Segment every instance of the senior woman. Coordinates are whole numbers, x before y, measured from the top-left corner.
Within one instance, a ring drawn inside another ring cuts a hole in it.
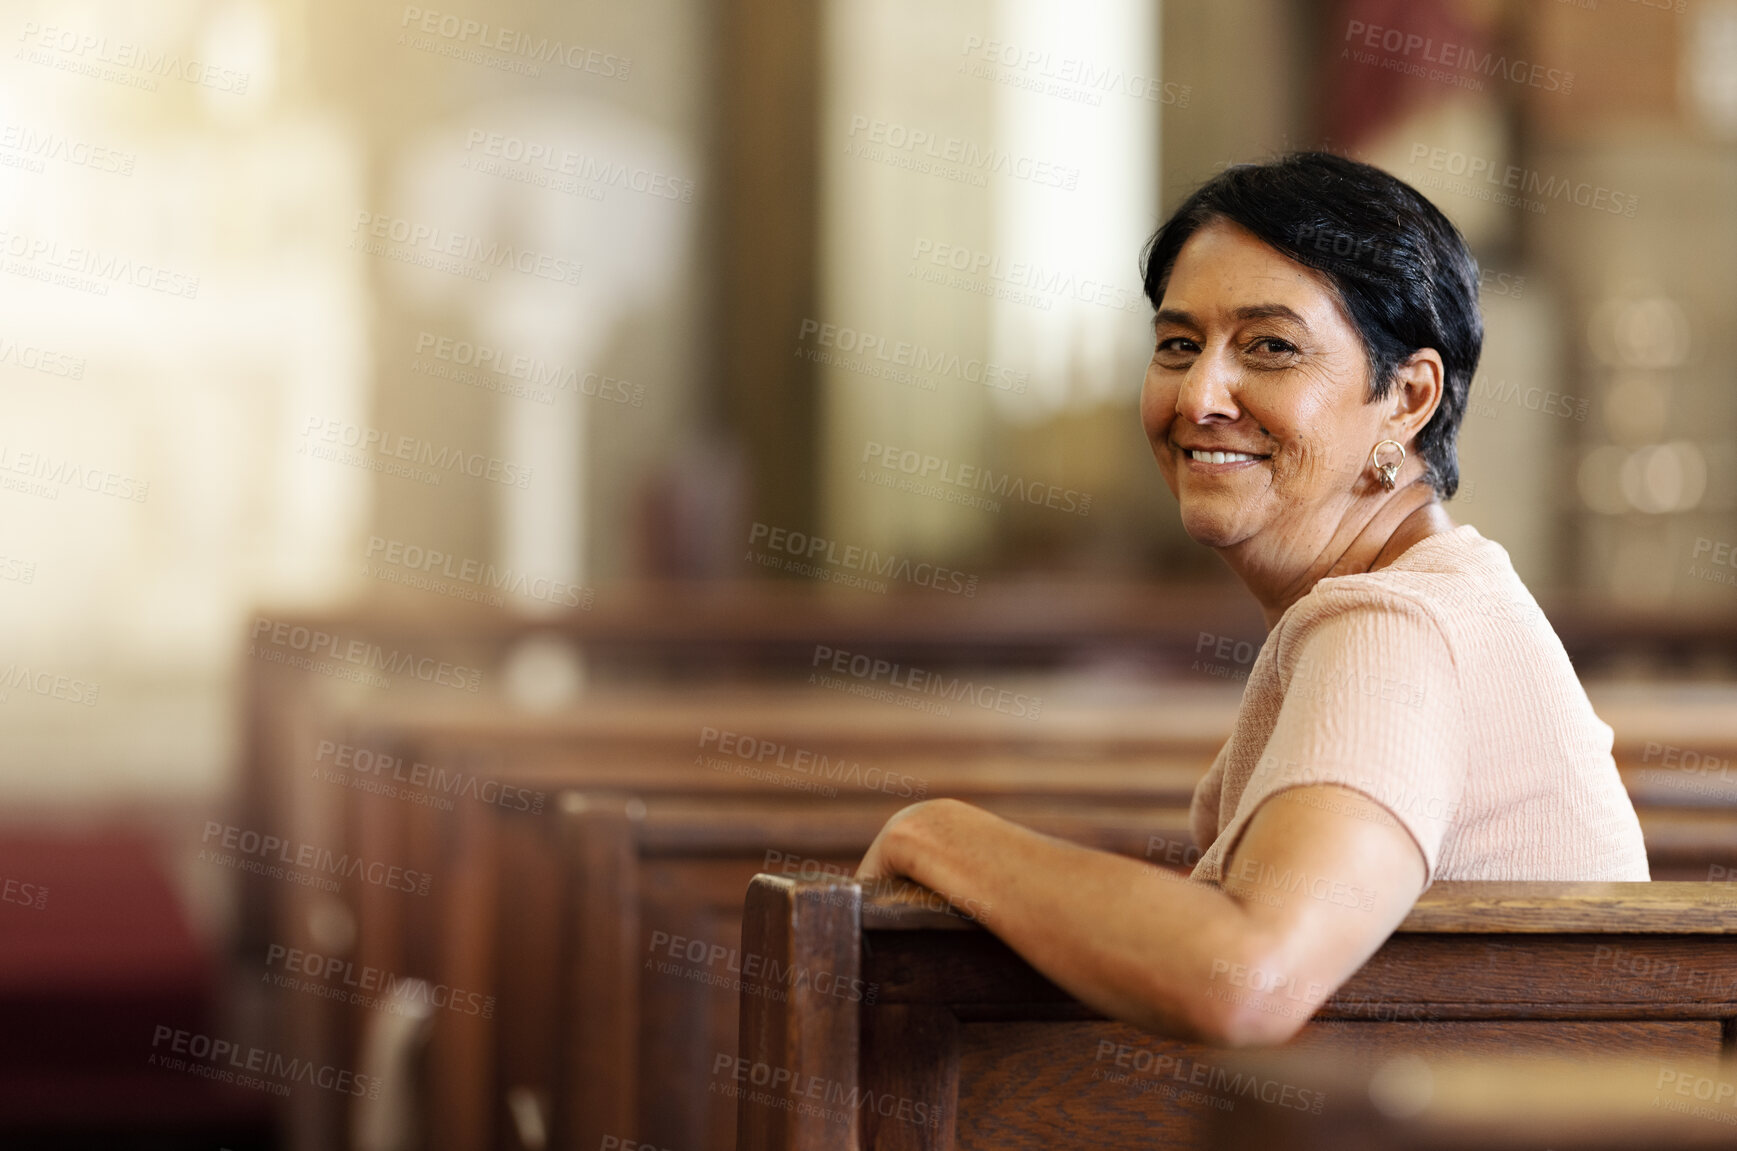
[[[906,808],[887,822],[858,869],[862,879],[904,876],[962,905],[988,908],[984,924],[1059,985],[1104,1013],[1162,1033],[1227,1045],[1283,1042],[1378,948],[1433,879],[1648,880],[1641,830],[1612,760],[1613,732],[1594,713],[1562,646],[1499,545],[1450,520],[1442,504],[1459,486],[1455,439],[1482,344],[1475,263],[1455,227],[1419,193],[1378,169],[1328,154],[1306,153],[1228,169],[1195,192],[1154,235],[1144,256],[1145,291],[1155,309],[1155,349],[1140,398],[1142,423],[1190,537],[1216,551],[1258,599],[1270,631],[1251,669],[1232,734],[1194,794],[1191,823],[1203,854],[1190,879],[1040,835],[961,802],[938,799]]]

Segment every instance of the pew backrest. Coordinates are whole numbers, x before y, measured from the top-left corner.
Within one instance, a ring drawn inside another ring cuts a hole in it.
[[[1149,1036],[1099,1016],[1057,988],[984,929],[953,914],[878,896],[866,900],[852,882],[808,882],[761,875],[751,883],[744,918],[744,947],[765,951],[787,966],[828,964],[879,989],[872,1005],[794,994],[774,1005],[745,985],[738,1059],[725,1068],[739,1094],[738,1151],[979,1144],[1040,1148],[1089,1136],[1096,1147],[1199,1147],[1210,1112],[1235,1102],[1235,1082],[1219,1050]],[[1497,1054],[1518,1050],[1715,1056],[1731,1047],[1737,1002],[1737,908],[1718,884],[1440,884],[1433,885],[1382,949],[1328,1000],[1294,1043],[1306,1049]]]

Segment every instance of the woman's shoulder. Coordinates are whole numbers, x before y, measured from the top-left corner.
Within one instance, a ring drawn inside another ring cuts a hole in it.
[[[1349,613],[1364,615],[1399,615],[1430,624],[1447,636],[1487,625],[1535,624],[1544,620],[1542,612],[1514,569],[1505,547],[1483,536],[1469,523],[1419,539],[1387,567],[1374,571],[1321,579],[1281,620],[1281,627],[1294,633],[1311,629],[1327,619]]]

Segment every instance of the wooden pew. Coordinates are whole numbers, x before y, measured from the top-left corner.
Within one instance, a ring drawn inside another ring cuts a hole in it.
[[[1324,1061],[1313,1055],[1281,1051],[1227,1056],[1227,1068],[1253,1082],[1286,1084],[1325,1098],[1321,1115],[1247,1095],[1210,1115],[1208,1151],[1236,1151],[1269,1147],[1297,1151],[1514,1151],[1683,1151],[1731,1147],[1737,1136],[1737,1071],[1728,1060],[1679,1058],[1631,1059],[1595,1055],[1572,1059],[1544,1057],[1457,1058]]]
[[[1088,706],[1053,704],[1041,723],[1014,723],[990,712],[934,717],[795,688],[607,696],[574,712],[533,717],[496,704],[457,708],[420,703],[336,718],[301,745],[299,776],[345,776],[359,787],[367,775],[340,767],[324,749],[335,746],[369,757],[394,759],[433,778],[514,777],[544,797],[566,787],[619,786],[650,793],[728,794],[760,791],[759,782],[722,768],[753,773],[760,765],[741,755],[717,755],[701,734],[713,729],[785,748],[820,752],[933,785],[944,774],[947,784],[1006,794],[1068,794],[1083,787],[1107,799],[1120,778],[1130,799],[1186,806],[1234,714],[1234,694],[1184,685],[1137,693],[1130,699]],[[1727,781],[1720,768],[1737,762],[1737,742],[1727,760],[1716,752],[1725,734],[1737,741],[1737,698],[1727,714],[1712,711],[1713,699],[1672,707],[1655,700],[1609,707],[1626,726],[1615,748],[1624,781],[1640,814],[1655,880],[1737,879],[1737,766]],[[339,816],[330,813],[311,837],[336,844],[346,832]],[[1199,857],[1186,836],[1168,843],[1172,863]],[[784,785],[806,786],[799,772],[773,764]],[[1711,750],[1694,752],[1687,771],[1676,737]],[[329,783],[312,785],[330,805],[335,788]]]
[[[1058,778],[1057,762],[1073,763],[1076,771],[1141,777],[1137,793],[1151,800],[1159,776],[1177,804],[1185,804],[1230,727],[1238,692],[1217,685],[1183,684],[1126,689],[1104,702],[1051,701],[1040,721],[1026,723],[971,707],[951,716],[927,715],[810,689],[782,687],[699,692],[643,691],[599,694],[574,709],[550,716],[529,715],[493,698],[466,700],[363,696],[344,706],[310,707],[282,738],[279,770],[301,795],[284,838],[339,847],[345,833],[342,789],[320,779],[345,776],[360,786],[366,773],[338,767],[327,747],[350,747],[369,757],[392,757],[450,778],[503,772],[548,778],[547,791],[584,785],[593,766],[653,791],[675,786],[724,793],[743,782],[695,761],[721,758],[700,737],[709,728],[876,765],[890,756],[973,761],[986,778]],[[1737,808],[1737,692],[1698,688],[1689,698],[1605,687],[1592,693],[1618,730],[1616,756],[1637,808],[1675,812],[1659,824],[1656,878],[1708,879],[1708,861],[1695,854],[1715,822],[1692,814]],[[280,931],[275,915],[263,930]]]
[[[547,790],[586,785],[587,774],[599,765],[637,786],[725,793],[743,783],[698,761],[736,758],[733,768],[753,769],[738,756],[721,756],[700,737],[708,729],[890,768],[895,757],[917,774],[928,769],[922,761],[973,762],[983,777],[1013,781],[1063,778],[1053,768],[1066,761],[1078,772],[1135,779],[1139,796],[1153,799],[1158,783],[1183,806],[1229,730],[1238,698],[1236,691],[1197,683],[1134,687],[1105,702],[1052,701],[1039,721],[1021,722],[974,708],[939,717],[798,687],[768,687],[700,692],[645,691],[604,694],[560,715],[529,715],[490,699],[457,706],[448,701],[375,702],[353,714],[328,715],[323,726],[300,739],[290,772],[305,781],[329,743],[426,766],[451,778],[479,773],[548,779]],[[1706,879],[1708,870],[1696,847],[1719,820],[1695,815],[1737,810],[1737,689],[1699,690],[1688,699],[1603,687],[1592,693],[1617,730],[1616,760],[1637,810],[1672,812],[1657,824],[1656,878]],[[801,782],[786,768],[786,783]]]
[[[1653,807],[1637,802],[1636,807],[1646,841],[1651,876],[1655,881],[1724,882],[1730,887],[1730,898],[1737,900],[1737,857],[1737,807],[1688,809]]]
[[[718,756],[700,744],[708,727],[798,749],[818,750],[928,782],[930,794],[1040,798],[1090,794],[1102,801],[1184,806],[1234,712],[1235,693],[1211,686],[1184,685],[1083,704],[1050,700],[1040,722],[1027,722],[975,708],[942,718],[810,689],[605,693],[576,710],[552,716],[531,716],[493,700],[364,699],[352,715],[336,707],[299,729],[285,765],[308,796],[293,839],[434,873],[441,883],[485,866],[487,860],[450,854],[452,812],[346,787],[368,779],[320,752],[330,742],[458,778],[511,781],[549,803],[562,788],[621,789],[640,796],[798,794],[769,782],[707,766],[708,758],[733,768],[756,768],[750,757]],[[443,904],[369,889],[344,895],[338,919],[355,923],[364,942],[396,938],[403,943],[369,945],[380,970],[432,972],[451,931]],[[1638,794],[1657,878],[1704,879],[1714,869],[1737,875],[1737,834],[1717,807],[1648,810]],[[285,1015],[295,1049],[331,1053],[339,1062],[359,1052],[366,1013],[290,999]],[[1675,709],[1643,696],[1616,717],[1638,734],[1619,742],[1619,752],[1645,759],[1643,736],[1693,739],[1712,745],[1704,711]],[[335,900],[306,888],[274,889],[287,903],[263,943],[331,953],[331,944],[309,933],[309,918],[333,919]],[[1185,823],[1152,833],[1162,846],[1152,862],[1191,864],[1195,857]],[[322,1144],[342,1123],[337,1101],[327,1101],[325,1116],[308,1116]],[[1627,776],[1657,777],[1661,767],[1624,768]],[[782,783],[804,783],[800,773],[784,767]],[[316,771],[353,776],[335,783],[315,777]]]
[[[454,859],[488,860],[488,874],[450,894],[444,905],[450,948],[432,957],[426,977],[451,986],[491,988],[497,1005],[493,1028],[474,1018],[440,1018],[431,1049],[430,1127],[440,1148],[516,1146],[520,1131],[512,1100],[535,1100],[553,1146],[597,1146],[608,1136],[665,1147],[729,1147],[734,1126],[734,1100],[708,1091],[711,1063],[734,1052],[740,972],[751,964],[739,938],[743,892],[750,878],[770,865],[806,874],[847,874],[897,804],[856,801],[814,805],[774,796],[721,799],[566,792],[549,815],[477,810],[460,816],[465,830],[453,840]],[[986,798],[985,804],[1031,826],[1106,850],[1141,856],[1155,827],[1176,834],[1187,813],[1144,805],[1049,798],[1040,805]],[[384,962],[386,951],[415,951],[377,931],[361,950],[367,962]]]
[[[885,770],[926,780],[932,793],[1033,803],[1138,803],[1167,812],[1138,844],[1129,840],[1122,849],[1163,865],[1167,853],[1150,845],[1188,845],[1185,803],[1209,751],[1197,712],[1191,728],[1178,722],[1187,752],[1129,751],[1157,745],[1153,728],[1171,721],[1163,709],[1119,710],[1112,724],[1055,711],[1056,723],[1020,744],[1003,726],[930,723],[882,708],[841,707],[837,700],[782,693],[727,693],[674,704],[646,698],[612,711],[532,719],[488,712],[417,717],[405,726],[371,713],[341,740],[399,752],[412,763],[417,745],[452,772],[469,771],[543,797],[548,811],[562,787],[621,793],[623,803],[685,797],[698,822],[702,803],[851,804],[851,797],[824,799],[696,764],[696,739],[705,719],[793,746],[816,745],[847,755],[857,749]],[[523,1038],[549,1017],[536,995],[525,1012],[511,1006],[519,984],[490,967],[467,966],[478,932],[456,926],[496,914],[476,901],[494,899],[513,926],[502,947],[522,957],[555,955],[563,938],[537,919],[576,918],[565,930],[610,929],[622,909],[603,901],[570,909],[544,902],[536,915],[521,910],[529,891],[558,889],[566,869],[560,837],[524,831],[526,811],[498,810],[478,827],[466,815],[353,791],[352,839],[369,858],[401,859],[418,870],[459,879],[462,888],[429,903],[366,890],[353,912],[362,934],[357,963],[498,996],[497,1022],[444,1019],[435,1050],[455,1052],[435,1099],[442,1113],[431,1126],[454,1146],[478,1146],[457,1136],[493,1125],[499,1141],[514,1097],[521,1114],[534,1098],[553,1117],[568,1096],[566,1088],[526,1069],[494,1082],[476,1071],[497,1051],[559,1050]],[[1642,811],[1659,877],[1704,878],[1713,859],[1737,873],[1737,838],[1730,818],[1715,811]],[[358,1050],[365,1014],[316,1003],[298,1017],[300,1026],[326,1030],[310,1043],[343,1051]],[[706,1113],[687,1092],[658,1092],[657,1122],[679,1135]],[[888,797],[845,852],[827,857],[843,867],[854,863],[883,819],[900,805]],[[733,934],[748,870],[740,873],[716,917],[725,935]],[[1171,850],[1168,861],[1187,869],[1198,853]],[[545,985],[547,997],[564,995],[560,981]],[[591,1080],[608,1096],[614,1080]],[[673,1136],[661,1145],[680,1146],[693,1141]],[[722,1145],[715,1131],[701,1145]]]
[[[765,677],[807,670],[817,643],[943,671],[966,666],[1056,670],[1108,659],[1176,680],[1217,684],[1190,671],[1204,637],[1258,641],[1261,629],[1251,600],[1233,586],[1174,587],[1144,584],[986,587],[973,597],[932,595],[836,596],[829,587],[777,583],[603,588],[583,609],[539,619],[459,601],[384,596],[345,611],[304,615],[259,611],[250,621],[244,672],[241,776],[236,819],[261,834],[288,836],[303,828],[296,763],[306,727],[327,711],[417,693],[418,682],[400,675],[389,693],[295,666],[312,647],[288,641],[298,628],[338,638],[343,651],[378,652],[387,663],[403,653],[480,672],[484,695],[500,696],[506,663],[525,640],[553,640],[573,645],[596,671],[679,681],[721,675]],[[1606,605],[1590,611],[1564,601],[1549,612],[1578,666],[1595,667],[1636,649],[1674,653],[1729,650],[1731,619],[1613,617]],[[1646,690],[1613,689],[1620,720],[1596,699],[1621,741],[1646,729],[1634,747],[1660,746],[1648,770],[1669,772],[1668,748],[1737,763],[1730,688],[1695,686],[1709,695],[1689,708],[1726,717],[1725,723],[1678,722],[1682,710]],[[241,950],[259,955],[278,915],[276,889],[251,878],[241,902]],[[466,694],[434,689],[435,705],[470,702]],[[1736,768],[1713,790],[1737,799]],[[1705,777],[1692,780],[1691,793],[1708,790]],[[1235,697],[1239,683],[1222,683]]]
[[[1241,592],[1226,588],[1099,587],[1086,596],[1052,588],[990,589],[971,599],[947,596],[835,597],[818,588],[738,587],[605,589],[592,609],[543,620],[452,602],[427,608],[383,601],[340,613],[288,617],[262,612],[253,620],[245,672],[239,824],[263,835],[315,840],[332,825],[324,789],[306,787],[304,762],[334,721],[357,709],[400,715],[454,710],[461,715],[507,717],[497,730],[523,722],[547,738],[504,735],[518,756],[559,737],[558,726],[529,721],[501,702],[505,667],[525,640],[571,642],[598,673],[667,674],[691,682],[703,671],[760,675],[806,671],[817,643],[947,671],[971,665],[1051,671],[1109,656],[1223,698],[1198,713],[1214,725],[1205,762],[1223,741],[1241,685],[1189,672],[1202,636],[1259,638],[1259,623]],[[1658,686],[1595,688],[1594,703],[1618,733],[1617,757],[1655,805],[1737,804],[1737,695],[1728,685]],[[283,658],[301,655],[293,644],[271,642],[279,625],[324,633],[387,655],[406,653],[476,670],[483,680],[480,697],[400,678],[388,692],[299,669]],[[1576,658],[1602,658],[1627,645],[1716,643],[1716,633],[1675,620],[1612,622],[1607,612],[1577,615],[1563,634]],[[261,957],[283,914],[278,887],[257,877],[245,877],[240,905],[242,955]],[[465,719],[452,734],[479,738],[490,722]]]
[[[330,732],[357,714],[491,713],[508,729],[532,719],[511,704],[507,670],[527,642],[570,644],[596,682],[695,682],[723,677],[805,676],[819,644],[942,673],[983,666],[1036,670],[1109,662],[1161,674],[1185,667],[1201,633],[1253,635],[1259,620],[1246,596],[1230,588],[1181,589],[1130,585],[1070,595],[1050,588],[987,589],[971,598],[923,593],[871,597],[830,595],[831,589],[779,583],[728,587],[604,589],[591,609],[545,619],[445,602],[427,607],[375,602],[341,613],[287,616],[263,611],[252,620],[244,668],[241,774],[236,809],[224,818],[262,836],[344,852],[347,818],[331,787],[309,780],[313,757]],[[313,913],[332,921],[329,905],[251,872],[239,877],[237,957],[257,966]],[[297,627],[337,637],[342,649],[393,660],[403,655],[469,669],[481,676],[478,696],[396,675],[389,690],[348,681],[349,665],[329,658],[309,668],[295,642]],[[294,1139],[294,1147],[325,1147],[335,1104],[324,1099],[305,1116],[313,1134]],[[288,1017],[296,1039],[324,1048],[318,1012]],[[593,715],[611,706],[589,698],[579,711]],[[501,745],[484,740],[482,755],[496,758]],[[542,751],[565,760],[574,753]]]
[[[265,944],[333,955],[334,949],[312,926],[336,920],[353,924],[358,943],[335,954],[369,969],[438,979],[442,952],[455,937],[444,891],[490,872],[493,840],[464,824],[465,809],[499,807],[478,798],[504,784],[522,805],[495,815],[549,813],[562,789],[615,790],[632,796],[759,797],[814,805],[882,803],[882,817],[925,793],[1017,802],[1183,805],[1215,749],[1214,694],[1186,690],[1145,698],[1146,706],[1050,701],[1040,723],[981,709],[948,717],[915,712],[812,689],[620,693],[604,696],[571,713],[539,717],[488,704],[465,708],[373,704],[303,737],[296,774],[331,807],[319,829],[300,838],[435,876],[433,897],[425,898],[367,887],[333,896],[303,887],[285,890],[280,918]],[[279,996],[293,1048],[353,1061],[361,1047],[369,1012],[331,1001]],[[701,746],[707,728],[790,750],[784,767],[753,752],[720,754],[716,738]],[[799,750],[853,766],[834,779],[787,765]],[[340,1099],[305,1120],[329,1144],[344,1124]],[[402,766],[378,771],[339,766],[325,745],[352,749],[350,763],[395,760]],[[1184,820],[1152,830],[1173,845],[1188,843]],[[414,786],[401,777],[459,781],[458,787]],[[728,931],[736,931],[742,883],[736,884]],[[872,828],[853,850],[866,848]]]
[[[417,856],[422,867],[465,879],[434,904],[397,917],[385,905],[367,913],[359,961],[371,967],[415,974],[453,988],[479,989],[495,997],[495,1021],[441,1014],[435,1037],[429,1126],[442,1147],[515,1146],[515,1117],[534,1104],[546,1128],[592,1145],[609,1135],[666,1146],[728,1147],[730,1102],[708,1093],[702,1059],[731,1049],[736,1005],[731,987],[681,981],[704,975],[708,968],[652,956],[654,941],[700,940],[734,953],[746,879],[767,864],[768,852],[810,874],[824,866],[847,874],[896,803],[804,803],[786,796],[640,796],[567,792],[543,815],[473,806],[446,823],[447,834],[408,836],[440,847],[438,857]],[[1037,803],[983,801],[1026,823],[1139,858],[1154,839],[1186,841],[1186,811],[1141,805],[1068,809],[1069,799],[1051,796]],[[643,970],[652,961],[686,974]]]
[[[1697,683],[1591,684],[1588,690],[1596,711],[1616,732],[1614,754],[1636,807],[1737,807],[1737,689],[1728,683]]]
[[[760,985],[744,988],[739,1057],[717,1069],[739,1097],[738,1151],[976,1146],[1052,1148],[1088,1139],[1094,1147],[1201,1147],[1209,1113],[1235,1097],[1235,1080],[1221,1050],[1153,1037],[1097,1016],[1038,974],[990,933],[952,914],[913,909],[887,897],[865,900],[853,881],[794,881],[764,874],[751,882],[744,918],[743,946],[789,965],[836,971],[882,987],[874,1005],[842,1003],[805,991],[774,1002]],[[1295,1042],[1337,1053],[1621,1052],[1637,1056],[1716,1057],[1737,1041],[1737,909],[1723,888],[1707,884],[1442,884],[1427,892],[1388,943],[1328,1001]],[[1316,1099],[1289,1093],[1301,1109],[1312,1110]]]
[[[438,707],[471,703],[469,692],[429,687],[406,675],[389,676],[391,689],[363,686],[348,673],[395,665],[403,657],[448,664],[479,676],[482,697],[503,698],[508,666],[527,641],[569,645],[598,679],[631,683],[807,676],[817,644],[943,673],[970,666],[1033,671],[1111,662],[1162,676],[1185,671],[1202,634],[1251,638],[1260,634],[1258,613],[1246,594],[1230,586],[1162,587],[1148,582],[1081,586],[985,587],[970,598],[918,589],[884,596],[840,595],[830,586],[757,581],[686,586],[636,584],[587,592],[576,610],[534,617],[469,602],[386,595],[342,611],[315,613],[256,612],[250,620],[243,664],[241,776],[235,819],[260,834],[293,835],[305,819],[295,763],[310,724],[355,705],[392,708],[403,695],[421,695]],[[260,955],[280,910],[273,885],[250,879],[243,888],[240,950]]]
[[[444,821],[419,808],[427,826],[405,839],[423,842],[437,854],[414,854],[420,867],[463,879],[428,907],[392,907],[389,895],[372,893],[379,905],[364,912],[360,963],[490,995],[496,1003],[493,1025],[474,1016],[439,1016],[429,1125],[444,1147],[514,1146],[513,1116],[534,1101],[551,1131],[582,1132],[591,1145],[610,1134],[664,1146],[728,1147],[732,1116],[727,1100],[709,1093],[696,1061],[732,1048],[737,998],[729,987],[681,981],[703,975],[705,967],[652,956],[654,941],[702,940],[735,953],[744,888],[769,857],[807,875],[825,866],[847,874],[897,803],[807,803],[781,795],[732,797],[566,792],[543,814],[473,806]],[[1079,800],[1051,796],[1038,801],[981,801],[1028,824],[1131,856],[1147,856],[1152,841],[1187,842],[1186,810],[1152,805],[1079,806]],[[686,974],[646,974],[649,960]]]
[[[298,775],[345,776],[356,786],[369,781],[323,750],[335,746],[369,757],[395,759],[434,778],[513,778],[541,799],[565,788],[622,787],[641,793],[734,794],[774,790],[748,775],[762,766],[741,754],[718,755],[701,733],[718,730],[806,753],[819,752],[921,782],[905,799],[934,794],[1060,795],[1085,790],[1108,801],[1120,782],[1128,800],[1186,806],[1235,709],[1233,694],[1177,686],[1095,706],[1053,705],[1040,723],[1021,723],[984,711],[940,718],[800,689],[609,695],[572,713],[532,717],[492,703],[460,709],[447,706],[374,707],[321,728],[321,739],[303,739]],[[1655,879],[1703,880],[1737,875],[1737,778],[1726,796],[1716,775],[1664,767],[1658,749],[1674,730],[1708,748],[1730,718],[1716,715],[1709,730],[1707,702],[1676,708],[1645,700],[1616,707],[1618,721],[1630,724],[1617,748],[1624,778],[1642,818]],[[1191,863],[1198,856],[1187,834],[1160,844],[1152,862]],[[404,803],[359,799],[328,783],[314,784],[326,801],[372,803],[404,818]],[[358,818],[353,810],[347,818],[331,814],[314,837],[338,844]],[[773,763],[780,786],[825,781]],[[1723,762],[1710,751],[1697,754],[1696,764]]]
[[[1083,690],[1062,679],[1018,682],[1047,701],[1040,718],[1017,724],[994,712],[955,704],[951,715],[938,716],[790,684],[765,683],[732,688],[652,687],[600,692],[553,716],[528,713],[498,698],[365,698],[360,707],[329,710],[317,735],[343,730],[351,740],[382,740],[410,759],[512,763],[516,770],[602,752],[693,758],[701,729],[727,719],[741,733],[808,746],[835,745],[865,754],[891,747],[924,747],[976,754],[997,751],[1051,758],[1153,757],[1207,767],[1229,734],[1241,687],[1188,679],[1124,684],[1113,690]],[[1737,685],[1648,685],[1644,687],[1592,684],[1589,691],[1596,710],[1616,730],[1614,756],[1637,806],[1720,807],[1737,804]],[[984,680],[1006,683],[1006,673],[988,672]]]

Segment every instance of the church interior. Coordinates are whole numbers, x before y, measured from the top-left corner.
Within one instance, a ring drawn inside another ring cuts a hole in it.
[[[0,1],[0,822],[0,1147],[145,1151],[694,1151],[894,1147],[1700,1148],[1737,1139],[1737,744],[1737,0],[512,0],[438,8],[313,0]],[[1200,858],[1189,799],[1229,733],[1269,627],[1245,586],[1187,531],[1140,422],[1141,383],[1154,343],[1140,255],[1153,231],[1204,180],[1301,149],[1372,163],[1420,191],[1457,226],[1477,260],[1485,341],[1459,430],[1460,487],[1445,511],[1504,548],[1585,685],[1644,832],[1653,893],[1509,894],[1434,888],[1366,968],[1282,1048],[1215,1051],[1102,1018],[1041,978],[988,932],[994,912],[852,882],[858,861],[895,811],[941,796],[1184,876]]]

